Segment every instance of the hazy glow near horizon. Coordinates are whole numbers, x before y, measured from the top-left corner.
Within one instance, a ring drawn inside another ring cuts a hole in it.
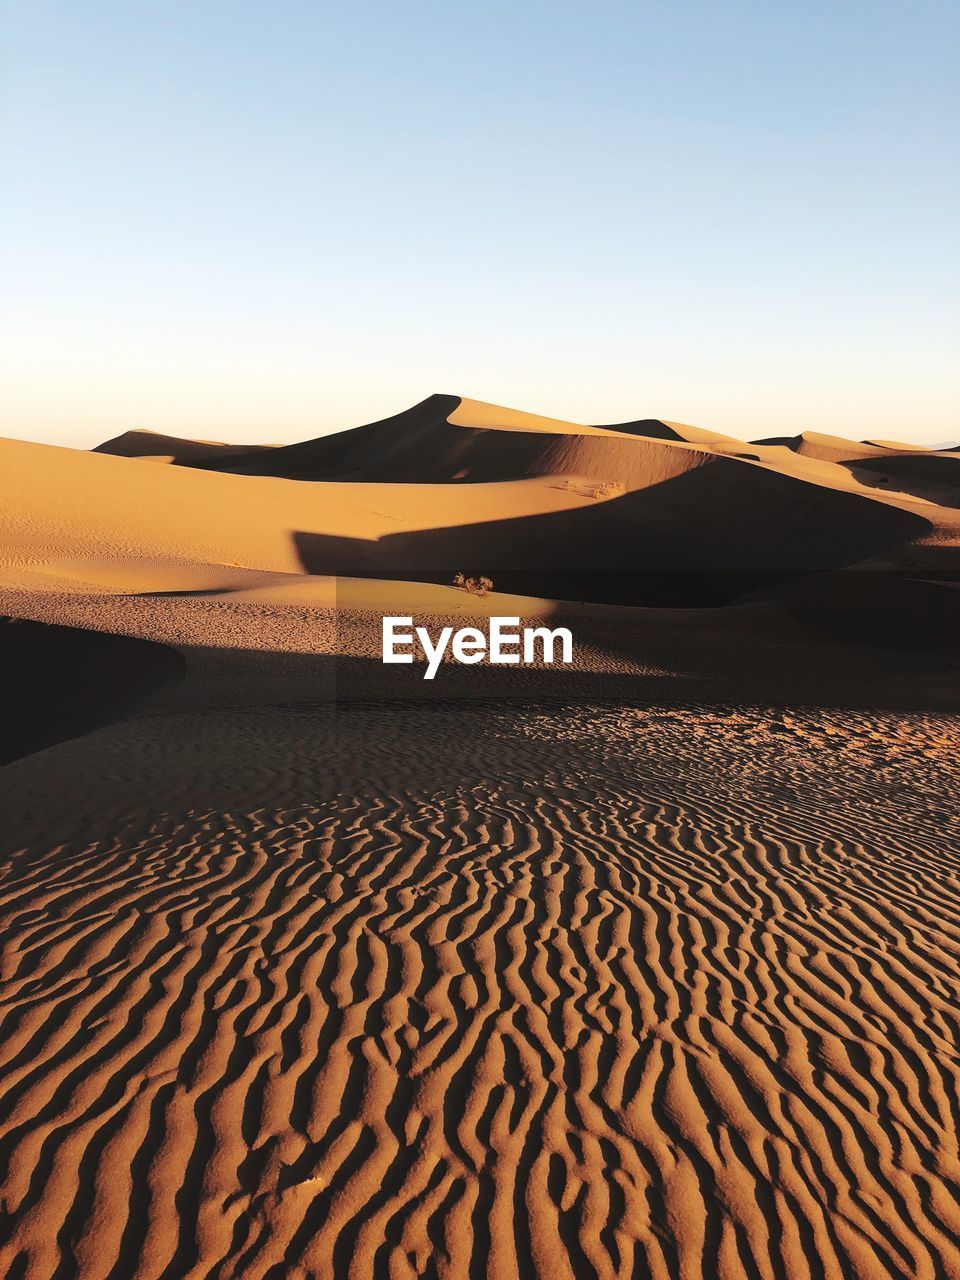
[[[6,63],[0,136],[4,222],[0,433],[85,447],[132,427],[217,439],[284,441],[381,418],[439,390],[593,424],[657,415],[751,438],[809,430],[934,444],[960,435],[956,365],[960,271],[957,228],[960,7],[950,2],[678,3],[256,3],[76,4],[7,0],[0,18]]]

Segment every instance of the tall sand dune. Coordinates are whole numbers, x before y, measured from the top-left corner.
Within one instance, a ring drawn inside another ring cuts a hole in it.
[[[578,473],[572,464],[581,458],[588,461],[588,469],[580,474],[594,475],[602,458],[601,441],[646,434],[640,428],[649,426],[651,439],[668,439],[685,443],[685,438],[661,422],[628,424],[624,427],[589,427],[448,395],[433,395],[407,411],[373,423],[276,449],[242,454],[201,453],[184,459],[190,465],[230,472],[306,480],[387,480],[391,482],[442,482],[517,479],[534,475]],[[586,437],[595,452],[576,445]],[[618,454],[626,466],[629,449]]]
[[[714,603],[763,580],[845,566],[943,532],[954,539],[960,526],[941,497],[951,459],[911,454],[910,467],[939,467],[932,491],[927,474],[895,483],[866,469],[799,456],[782,446],[748,446],[702,431],[695,442],[559,422],[452,397],[434,396],[395,418],[301,444],[226,457],[205,454],[192,465],[158,468],[133,467],[129,458],[4,442],[1,483],[9,496],[0,514],[4,559],[18,571],[134,589],[204,583],[202,567],[444,580],[457,572],[500,574],[507,590],[554,597],[575,598],[629,602]],[[717,580],[703,597],[698,575]],[[663,596],[664,574],[680,585]]]

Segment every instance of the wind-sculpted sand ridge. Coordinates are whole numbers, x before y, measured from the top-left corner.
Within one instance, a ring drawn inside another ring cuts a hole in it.
[[[448,582],[458,573],[488,576],[510,593],[564,600],[677,607],[717,605],[801,574],[910,559],[912,572],[931,578],[941,548],[956,554],[960,539],[960,465],[954,456],[835,442],[811,456],[784,443],[746,444],[707,430],[649,419],[603,428],[546,418],[454,396],[435,396],[387,420],[286,446],[248,449],[130,433],[92,452],[0,440],[0,581],[6,586],[55,590],[72,582],[80,593],[103,586],[117,591],[218,590],[230,571]],[[149,457],[171,459],[180,466],[146,465]]]
[[[236,445],[178,437],[147,430],[130,430],[95,447],[92,452],[185,465],[194,465],[205,460],[213,461],[239,455],[250,456],[270,448],[264,445]]]
[[[171,713],[116,725],[8,767],[3,782],[11,836],[1,868],[0,1140],[5,1276],[113,1280],[183,1277],[609,1277],[953,1277],[960,1268],[960,1053],[960,825],[943,798],[955,793],[955,719],[728,710],[414,708],[400,705]]]

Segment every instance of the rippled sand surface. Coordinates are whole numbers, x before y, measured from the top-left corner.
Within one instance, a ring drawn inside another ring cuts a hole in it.
[[[15,763],[3,771],[2,982],[0,989],[0,1273],[12,1277],[142,1278],[515,1277],[947,1277],[960,1274],[960,1053],[960,829],[955,810],[958,721],[947,717],[722,707],[665,711],[594,707],[528,709],[394,705],[174,711],[119,723]]]

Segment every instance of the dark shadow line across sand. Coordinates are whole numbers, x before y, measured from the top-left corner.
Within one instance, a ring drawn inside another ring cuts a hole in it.
[[[737,461],[719,460],[623,496],[568,510],[388,535],[374,541],[298,530],[291,535],[306,573],[448,582],[459,572],[491,576],[496,590],[554,599],[661,606],[718,605],[789,579],[851,565],[924,535],[932,526],[922,517],[857,495],[832,491]]]

